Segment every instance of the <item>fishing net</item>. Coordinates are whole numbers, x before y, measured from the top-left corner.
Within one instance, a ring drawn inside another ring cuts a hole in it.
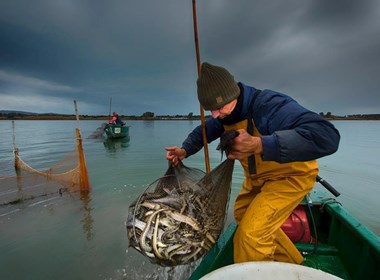
[[[88,191],[89,187],[88,174],[87,172],[79,129],[76,129],[77,139],[77,148],[66,154],[64,158],[45,170],[37,170],[23,160],[20,155],[18,148],[14,147],[15,168],[17,176],[0,176],[0,205],[13,205],[24,201],[41,197],[45,197],[52,194],[62,194],[64,192]]]
[[[130,246],[149,258],[151,262],[166,266],[182,265],[197,260],[207,253],[218,238],[224,227],[232,180],[234,161],[226,159],[208,174],[198,169],[187,167],[181,162],[176,166],[169,166],[164,176],[152,183],[130,206],[126,226]]]
[[[16,164],[17,176],[0,177],[0,204],[10,204],[25,200],[60,192],[67,190],[79,190],[80,172],[79,168],[77,151],[75,150],[68,154],[65,158],[55,164],[46,170],[37,170],[24,162],[18,154],[15,155],[16,159],[15,162]]]
[[[102,123],[101,126],[96,129],[92,134],[87,137],[90,139],[96,139],[103,138],[104,134],[104,130],[108,124],[106,123]]]
[[[187,167],[181,163],[175,167],[170,166],[164,176],[150,185],[136,201],[130,205],[127,223],[128,238],[131,246],[146,256],[150,258],[152,262],[165,266],[170,266],[184,264],[197,260],[207,252],[217,240],[223,228],[226,215],[226,210],[229,198],[234,162],[227,159],[207,175],[197,169]]]

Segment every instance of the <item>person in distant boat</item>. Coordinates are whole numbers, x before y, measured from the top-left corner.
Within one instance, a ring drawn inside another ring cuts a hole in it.
[[[320,115],[303,107],[287,95],[267,89],[261,90],[240,82],[236,83],[233,76],[224,68],[204,62],[201,67],[201,71],[197,83],[198,99],[203,108],[211,112],[212,117],[205,121],[208,143],[218,139],[224,131],[236,130],[239,134],[233,139],[228,158],[239,160],[244,170],[245,178],[234,205],[234,216],[238,226],[234,239],[234,263],[251,261],[277,261],[301,264],[304,258],[281,228],[282,225],[302,200],[313,188],[318,172],[318,165],[316,159],[332,154],[338,150],[340,135],[337,129]],[[202,127],[198,126],[189,134],[180,147],[176,146],[166,147],[166,158],[174,165],[201,150],[203,146]]]
[[[125,125],[125,122],[123,122],[117,112],[113,112],[113,116],[109,122],[109,124],[119,125],[123,125],[121,126]]]

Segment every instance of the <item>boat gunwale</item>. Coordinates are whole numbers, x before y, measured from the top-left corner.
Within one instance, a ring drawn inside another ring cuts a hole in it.
[[[337,223],[342,226],[364,246],[365,250],[371,252],[371,256],[375,257],[375,262],[380,264],[380,237],[373,232],[349,213],[339,202],[332,198],[326,198],[326,196],[320,195],[325,192],[313,191],[312,194],[316,199],[312,207],[318,208],[322,216],[325,211],[330,218],[331,219],[336,219]],[[205,256],[194,271],[188,280],[193,280],[198,279],[216,269],[233,263],[230,248],[224,249],[228,246],[233,246],[233,237],[237,227],[236,221],[232,221],[211,249]],[[346,256],[340,256],[339,247],[339,235],[338,237],[330,239],[324,244],[320,244],[320,249],[315,252],[320,252],[320,255],[334,255],[343,260]],[[313,244],[295,243],[296,247],[301,251],[307,247],[312,248]],[[349,267],[351,268],[345,268],[347,276],[350,274],[349,270],[356,275],[357,273],[351,269],[361,270],[358,268]],[[329,232],[332,226],[329,220]],[[301,205],[307,206],[304,200]],[[328,232],[329,235],[333,233]],[[359,252],[355,252],[357,255]]]

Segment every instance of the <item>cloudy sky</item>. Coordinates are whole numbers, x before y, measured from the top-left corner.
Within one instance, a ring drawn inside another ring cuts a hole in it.
[[[197,65],[196,61],[191,0],[0,0],[0,110],[18,110],[42,113],[51,112],[55,113],[74,114],[73,99],[77,100],[80,114],[99,115],[108,115],[111,96],[113,109],[124,115],[140,115],[149,110],[157,115],[199,114],[199,105],[196,94]],[[311,110],[318,112],[329,112],[339,115],[380,113],[380,1],[376,0],[286,0],[198,0],[196,4],[199,42],[201,60],[225,67],[234,75],[236,80],[263,89],[267,88],[286,93]]]

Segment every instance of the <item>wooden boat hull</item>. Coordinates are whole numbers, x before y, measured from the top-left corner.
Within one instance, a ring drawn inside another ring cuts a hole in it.
[[[129,126],[113,125],[108,125],[104,128],[104,132],[106,133],[108,139],[115,139],[128,138],[129,140]]]
[[[352,216],[336,201],[323,192],[312,191],[311,197],[313,201],[312,206],[308,205],[306,200],[299,206],[306,207],[310,225],[310,232],[314,242],[310,243],[295,243],[296,247],[304,254],[305,258],[303,265],[309,267],[319,269],[344,279],[378,279],[380,272],[380,238]],[[232,222],[218,240],[193,273],[189,279],[192,280],[198,279],[211,272],[221,267],[228,265],[233,264],[233,237],[237,227],[236,223]]]

